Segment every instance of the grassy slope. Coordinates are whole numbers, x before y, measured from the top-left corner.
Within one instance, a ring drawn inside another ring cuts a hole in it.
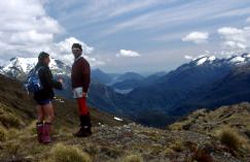
[[[66,148],[76,147],[82,152],[86,152],[93,161],[122,161],[127,158],[129,162],[134,159],[148,161],[200,161],[204,162],[214,160],[231,162],[240,161],[249,161],[248,153],[245,147],[239,150],[232,150],[221,143],[215,133],[210,133],[217,130],[218,121],[222,121],[218,128],[222,128],[226,125],[232,124],[240,133],[244,138],[248,139],[245,143],[249,143],[249,140],[246,133],[249,128],[250,123],[249,118],[249,104],[242,104],[237,107],[229,108],[221,108],[216,111],[208,113],[205,111],[195,112],[184,120],[170,126],[170,129],[164,130],[153,128],[144,127],[133,123],[128,125],[113,120],[113,116],[105,113],[100,112],[95,109],[91,109],[91,112],[94,125],[93,131],[94,133],[91,137],[82,139],[74,138],[71,133],[77,129],[78,122],[75,102],[66,101],[62,104],[59,100],[55,101],[56,116],[56,120],[54,125],[53,138],[55,142],[47,146],[41,145],[36,141],[34,103],[30,97],[21,89],[21,84],[15,81],[0,76],[0,161],[55,161],[59,154],[52,151],[64,149],[61,145],[57,146],[57,142],[67,146]],[[71,149],[60,154],[60,159],[66,159],[70,153],[74,157],[78,154],[68,151],[76,149]],[[213,129],[207,132],[206,123],[209,123]],[[243,125],[237,125],[237,121]],[[98,124],[101,121],[102,125]],[[236,146],[241,147],[241,145]]]
[[[35,111],[35,103],[32,98],[32,97],[27,95],[25,91],[24,92],[23,87],[21,83],[11,79],[5,77],[0,75],[0,104],[5,106],[6,111],[9,111],[22,121],[23,124],[27,123],[26,124],[35,119],[36,116]],[[60,125],[69,127],[72,126],[77,126],[74,124],[78,123],[77,106],[75,102],[68,100],[63,99],[63,103],[59,101],[59,97],[58,99],[54,101],[55,112],[56,116],[55,124],[60,127]],[[112,125],[118,125],[125,124],[120,122],[113,120],[113,116],[109,114],[102,112],[101,112],[94,108],[90,108],[91,115],[93,124],[96,125],[100,122],[101,123]]]

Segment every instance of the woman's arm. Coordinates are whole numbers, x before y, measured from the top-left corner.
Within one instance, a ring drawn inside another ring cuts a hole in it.
[[[40,68],[38,75],[39,73],[39,76],[41,83],[45,90],[46,89],[50,89],[54,88],[58,89],[62,89],[62,84],[59,82],[54,80],[52,74],[50,70],[46,68],[42,68],[41,70]]]

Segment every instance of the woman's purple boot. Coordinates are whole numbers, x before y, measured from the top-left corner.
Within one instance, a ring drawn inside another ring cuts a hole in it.
[[[43,127],[43,135],[42,140],[44,144],[47,144],[52,142],[51,135],[51,123],[46,122]]]
[[[37,134],[37,138],[39,143],[43,143],[43,122],[37,122],[36,124]]]

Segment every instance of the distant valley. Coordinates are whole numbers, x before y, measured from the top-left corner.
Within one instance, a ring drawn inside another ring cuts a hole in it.
[[[219,106],[233,104],[245,101],[250,101],[250,54],[246,54],[232,56],[227,58],[217,58],[213,56],[202,56],[182,65],[169,73],[163,72],[156,73],[149,76],[143,76],[134,72],[129,72],[122,74],[113,74],[104,72],[99,69],[92,69],[92,81],[89,96],[89,104],[103,111],[114,113],[146,125],[161,127],[167,124],[175,121],[185,115],[199,108],[206,107],[212,109]],[[14,58],[6,65],[1,67],[0,71],[3,75],[21,80],[23,80],[31,68],[35,65],[36,61],[31,59],[18,58]],[[70,76],[70,66],[58,60],[53,59],[51,63],[51,68],[56,78],[59,76],[64,78],[65,82],[65,90],[62,92],[57,91],[57,94],[71,99]]]

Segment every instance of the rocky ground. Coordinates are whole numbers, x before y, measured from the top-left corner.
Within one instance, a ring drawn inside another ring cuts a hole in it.
[[[163,162],[171,161],[182,162],[197,161],[204,162],[209,161],[227,162],[248,161],[250,158],[245,155],[233,153],[227,147],[220,143],[220,141],[213,137],[191,131],[180,130],[176,131],[151,128],[141,126],[134,123],[121,126],[115,126],[101,125],[93,128],[93,136],[86,138],[75,138],[71,135],[72,129],[63,129],[55,130],[54,138],[55,142],[46,146],[38,144],[33,127],[31,126],[25,129],[25,131],[19,131],[10,130],[9,140],[1,143],[0,148],[1,151],[0,156],[1,161],[43,161],[49,160],[52,155],[51,150],[58,143],[62,143],[67,146],[76,146],[89,155],[92,161],[98,162],[109,161],[121,161],[127,157],[133,155],[141,157],[142,161]]]

